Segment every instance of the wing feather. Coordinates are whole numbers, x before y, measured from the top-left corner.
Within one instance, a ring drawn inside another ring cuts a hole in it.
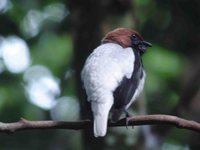
[[[140,54],[134,50],[135,57],[134,66],[133,72],[130,79],[125,76],[123,78],[120,84],[116,89],[114,92],[114,103],[113,108],[116,110],[120,110],[121,114],[125,108],[127,104],[129,104],[133,97],[136,91],[140,81],[144,75],[143,72],[143,65],[140,56]],[[113,118],[117,118],[120,116],[120,113],[117,114],[118,117],[113,116]],[[115,115],[114,113],[113,115]],[[117,119],[113,119],[115,120]]]

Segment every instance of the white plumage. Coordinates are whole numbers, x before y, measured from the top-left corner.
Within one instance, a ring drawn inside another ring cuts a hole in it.
[[[101,45],[95,49],[87,59],[81,73],[81,77],[88,97],[88,99],[91,103],[94,120],[94,133],[95,137],[102,136],[106,135],[107,127],[107,123],[109,112],[114,102],[113,93],[122,80],[125,75],[129,79],[132,74],[134,67],[134,63],[135,57],[133,52],[132,47],[124,48],[117,44],[113,43],[107,43]],[[136,92],[139,93],[141,92]]]

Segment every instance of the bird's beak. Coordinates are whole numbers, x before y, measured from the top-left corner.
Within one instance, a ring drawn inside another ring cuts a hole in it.
[[[145,52],[148,47],[152,47],[152,44],[146,41],[141,41],[141,45],[140,43],[139,48],[141,50],[141,54],[145,53]]]
[[[142,44],[147,47],[152,47],[152,44],[146,41],[142,41]]]

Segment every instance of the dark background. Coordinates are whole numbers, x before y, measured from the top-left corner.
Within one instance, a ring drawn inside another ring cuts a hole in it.
[[[191,120],[200,121],[200,4],[200,0],[100,0],[96,1],[92,0],[32,0],[28,1],[24,0],[0,0],[0,122],[13,122],[17,121],[22,117],[31,120],[78,120],[87,117],[86,110],[84,106],[85,97],[80,79],[80,71],[83,65],[85,59],[94,48],[99,45],[102,37],[110,30],[120,27],[125,27],[134,29],[141,33],[145,40],[151,42],[153,47],[148,49],[147,53],[144,55],[143,60],[147,75],[145,88],[143,93],[137,102],[135,102],[129,110],[133,115],[146,114],[165,114],[174,115]],[[13,149],[45,149],[52,150],[75,149],[119,149],[154,150],[158,149],[165,150],[195,150],[200,148],[200,135],[197,133],[169,126],[142,126],[126,129],[125,127],[115,128],[109,128],[105,138],[98,139],[94,139],[86,132],[65,130],[45,131],[25,131],[16,133],[9,135],[0,133],[0,149],[12,150]],[[17,47],[13,43],[13,39],[19,39],[27,46],[27,50],[30,56],[29,63],[23,70],[16,72],[9,68],[9,64],[6,62],[9,57],[15,64],[19,61],[15,55],[5,57],[5,48],[2,43],[10,42],[11,54]],[[36,87],[34,93],[34,98],[31,92],[32,87]],[[30,72],[32,68],[35,72]],[[45,77],[49,77],[47,81]]]

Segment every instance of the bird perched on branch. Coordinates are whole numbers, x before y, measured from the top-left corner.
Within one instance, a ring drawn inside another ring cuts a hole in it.
[[[93,128],[95,137],[105,136],[107,129],[107,123],[110,110],[112,114],[111,119],[116,122],[120,117],[123,112],[128,116],[127,110],[132,103],[136,99],[143,89],[145,77],[145,73],[143,67],[141,57],[148,47],[151,47],[151,44],[143,40],[143,39],[139,33],[133,30],[126,28],[118,28],[106,34],[102,41],[101,45],[99,46],[90,54],[85,63],[81,73],[81,77],[87,94],[87,100],[91,103],[91,107],[93,115]]]

